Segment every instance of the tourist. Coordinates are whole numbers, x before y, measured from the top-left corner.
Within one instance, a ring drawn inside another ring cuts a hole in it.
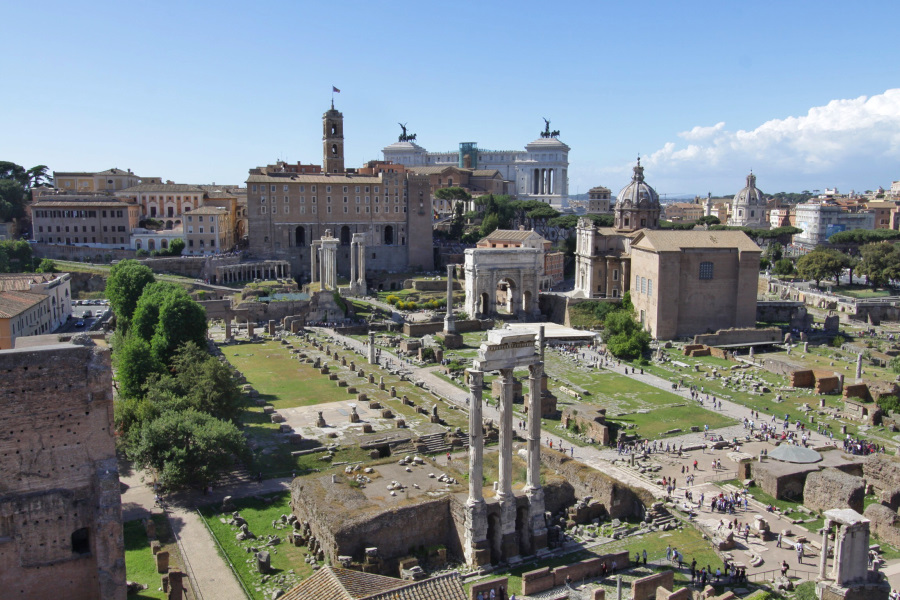
[[[799,541],[796,545],[796,549],[798,561],[798,564],[803,564],[802,561],[804,550],[803,543]]]
[[[643,563],[646,567],[647,564],[648,554],[645,548],[642,553]]]
[[[781,565],[781,571],[782,577],[785,577],[789,568],[789,564],[784,559]]]

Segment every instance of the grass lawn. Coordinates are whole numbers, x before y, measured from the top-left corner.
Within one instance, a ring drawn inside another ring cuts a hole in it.
[[[141,520],[133,520],[123,524],[125,551],[126,575],[128,580],[137,582],[149,586],[146,590],[136,594],[129,594],[128,598],[138,600],[151,599],[164,599],[168,597],[162,591],[158,591],[161,586],[161,574],[157,573],[155,559],[152,554],[146,532]],[[164,515],[155,515],[153,519],[156,527],[157,537],[161,544],[162,550],[168,551],[170,555],[170,565],[175,568],[180,568],[181,560],[177,545],[171,533],[167,519]]]
[[[874,289],[870,286],[858,285],[847,285],[845,286],[832,286],[831,291],[835,294],[844,295],[856,298],[873,298],[890,296],[895,294],[891,290],[882,288],[880,289]]]
[[[282,539],[281,543],[268,549],[271,559],[272,573],[266,583],[262,582],[262,576],[257,572],[254,554],[245,550],[250,547],[261,548],[265,542],[261,539],[238,541],[235,536],[239,529],[227,524],[230,514],[221,514],[213,507],[201,508],[201,513],[214,536],[224,550],[227,560],[232,564],[237,576],[249,591],[254,600],[270,599],[274,589],[286,590],[312,574],[312,567],[302,560],[308,555],[307,547],[296,547],[286,542],[286,536],[291,530],[289,526],[275,530],[271,524],[283,514],[290,515],[290,494],[285,492],[258,499],[238,500],[235,504],[242,517],[247,521],[249,531],[259,537],[275,535]],[[281,577],[284,583],[277,582]],[[225,524],[219,519],[226,519]]]

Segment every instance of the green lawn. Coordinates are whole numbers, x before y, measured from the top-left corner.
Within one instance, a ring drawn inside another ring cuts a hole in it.
[[[157,573],[154,557],[150,549],[150,544],[141,520],[133,520],[123,524],[124,535],[126,572],[128,580],[147,585],[147,589],[137,594],[129,594],[129,598],[137,600],[148,599],[165,599],[166,595],[157,589],[161,587],[161,574]]]
[[[870,286],[858,285],[847,285],[845,286],[835,286],[831,287],[831,291],[835,294],[848,296],[863,299],[870,298],[887,297],[896,294],[888,289],[874,289]]]
[[[285,492],[258,499],[236,500],[235,505],[243,518],[247,521],[249,531],[259,538],[273,534],[282,539],[281,543],[268,549],[271,559],[272,573],[266,583],[262,582],[262,575],[257,572],[254,554],[246,551],[250,546],[260,548],[265,543],[261,539],[242,541],[236,539],[237,528],[220,521],[230,518],[230,514],[221,514],[213,507],[201,508],[201,513],[214,536],[223,549],[236,574],[255,600],[267,600],[275,589],[288,589],[313,573],[311,566],[302,560],[308,555],[307,547],[296,547],[286,542],[286,536],[291,530],[289,526],[279,530],[273,528],[271,523],[283,514],[291,515],[290,494]],[[286,579],[284,584],[277,584],[271,580],[282,576]]]

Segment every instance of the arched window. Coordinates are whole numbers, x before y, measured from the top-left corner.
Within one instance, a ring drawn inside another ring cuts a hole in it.
[[[384,232],[383,237],[385,245],[393,245],[394,241],[394,235],[392,226],[389,225],[384,228]]]
[[[351,235],[349,226],[344,225],[341,229],[340,236],[340,242],[342,246],[349,246],[351,242]]]
[[[331,126],[331,135],[336,136],[338,133],[338,129],[336,123],[332,123]]]
[[[151,250],[155,250],[155,240],[150,239],[149,241],[148,239],[148,249]]]
[[[136,249],[139,250],[142,248],[142,243],[140,239],[136,240]]]
[[[295,228],[295,246],[306,246],[305,237],[305,229],[302,225]]]
[[[168,242],[166,239],[162,239],[160,244],[162,249],[167,249],[168,247]]]
[[[331,152],[333,156],[337,156],[338,152],[338,148],[336,144],[333,144],[331,148]]]

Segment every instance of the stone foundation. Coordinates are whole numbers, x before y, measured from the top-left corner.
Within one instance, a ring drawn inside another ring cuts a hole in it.
[[[838,508],[850,508],[862,514],[865,494],[865,480],[860,477],[853,476],[836,469],[825,469],[808,475],[804,486],[803,495],[805,506],[813,510],[820,511]]]

